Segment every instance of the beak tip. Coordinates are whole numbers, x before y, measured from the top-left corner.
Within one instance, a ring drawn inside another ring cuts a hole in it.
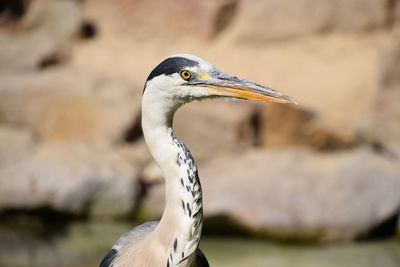
[[[285,95],[281,98],[283,99],[285,104],[289,104],[298,105],[299,103],[295,100],[288,96]]]

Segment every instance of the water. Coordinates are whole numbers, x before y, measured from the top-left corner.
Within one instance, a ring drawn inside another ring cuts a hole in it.
[[[320,245],[280,243],[266,240],[242,238],[220,238],[203,236],[200,246],[210,263],[214,267],[234,267],[238,266],[267,267],[400,267],[400,240],[396,239],[382,241],[347,243],[324,245]],[[97,266],[102,258],[119,235],[131,228],[131,224],[127,223],[105,222],[76,222],[70,224],[59,232],[57,231],[51,235],[29,231],[21,231],[21,229],[0,228],[0,266],[39,266],[44,267],[48,266],[91,267]]]
[[[387,241],[360,243],[353,243],[326,245],[293,245],[276,243],[269,241],[238,239],[224,239],[206,238],[202,240],[201,246],[209,261],[211,266],[222,267],[250,266],[255,267],[357,267],[400,267],[400,242],[396,241]]]

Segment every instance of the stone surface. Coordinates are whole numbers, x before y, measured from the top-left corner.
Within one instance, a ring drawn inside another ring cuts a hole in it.
[[[375,94],[373,102],[373,107],[366,121],[362,132],[365,136],[366,139],[374,140],[383,143],[389,142],[395,140],[400,140],[400,110],[398,105],[400,97],[400,43],[396,42],[395,44],[384,50],[380,58],[378,89]]]
[[[372,1],[366,0],[354,0],[350,1],[344,0],[340,0],[338,1],[334,1],[336,6],[332,18],[333,22],[332,25],[335,30],[344,31],[361,31],[375,29],[384,27],[387,21],[389,12],[388,7],[389,7],[388,2],[390,1],[382,0],[376,0]]]
[[[33,73],[26,74],[0,75],[0,114],[3,123],[22,125],[26,127],[43,142],[51,141],[105,143],[109,144],[120,140],[138,113],[139,109],[139,97],[131,84],[122,79],[118,79],[87,72],[77,69],[61,68],[43,72],[39,74]]]
[[[385,113],[385,116],[388,116],[394,119],[400,119],[400,111],[398,107],[398,99],[400,99],[400,42],[397,42],[391,47],[385,51],[381,57],[380,71],[379,90],[377,93],[377,106],[378,112]]]
[[[355,134],[350,127],[338,127],[338,125],[329,125],[326,119],[321,117],[318,113],[302,106],[282,105],[266,105],[261,111],[259,120],[260,142],[262,146],[266,147],[289,146],[307,146],[319,149],[343,149],[353,146],[356,142]]]
[[[136,166],[142,170],[149,162],[153,162],[152,158],[146,144],[145,143],[143,138],[140,138],[140,139],[132,143],[121,142],[116,146],[114,148],[115,151],[123,157],[126,161],[135,166]]]
[[[4,30],[0,31],[0,69],[1,72],[21,71],[30,71],[50,65],[59,63],[66,60],[70,55],[72,42],[78,31],[81,23],[81,4],[79,0],[70,0],[66,1],[52,0],[36,0],[29,3],[28,8],[18,24],[10,30]]]
[[[150,158],[145,156],[143,146],[138,143],[127,144],[124,140],[126,132],[138,114],[138,98],[132,85],[123,79],[114,78],[65,67],[43,71],[39,73],[9,74],[0,75],[0,190],[0,211],[26,209],[39,209],[44,207],[61,212],[99,217],[118,217],[131,215],[141,188],[137,179],[140,169],[141,159],[145,162]]]
[[[174,134],[178,137],[188,146],[197,162],[200,162],[222,154],[238,152],[253,145],[254,145],[254,133],[251,123],[251,119],[254,113],[254,107],[252,103],[240,102],[229,102],[225,101],[207,100],[209,101],[196,102],[183,106],[176,114],[174,120]]]
[[[157,38],[161,37],[169,39],[179,36],[204,37],[210,37],[214,36],[223,30],[232,20],[238,5],[238,0],[213,0],[199,1],[193,0],[185,1],[163,0],[150,1],[140,0],[120,0],[108,1],[90,0],[86,1],[85,16],[99,25],[106,33],[116,33],[133,36],[136,38]],[[169,26],[160,28],[160,24]]]
[[[232,26],[239,40],[254,41],[258,41],[280,39],[318,32],[323,30],[329,26],[330,21],[334,8],[333,1],[304,0],[296,1],[269,0],[265,1],[261,0],[243,0],[241,3],[238,15]]]
[[[29,154],[18,160],[2,166],[0,173],[0,210],[28,210],[46,207],[56,211],[65,212],[80,215],[89,215],[97,217],[114,217],[127,216],[132,212],[139,189],[137,181],[137,171],[134,166],[128,163],[118,154],[109,149],[75,144],[49,144],[38,146]]]
[[[350,1],[344,0],[336,1],[322,0],[303,0],[297,1],[283,0],[243,0],[238,11],[238,15],[231,28],[237,40],[254,41],[263,41],[284,39],[324,32],[333,30],[335,31],[356,32],[385,27],[388,18],[387,1],[383,0],[377,0],[373,1],[365,0],[356,0]]]
[[[218,215],[227,215],[239,224],[256,232],[282,238],[297,238],[301,240],[310,239],[328,241],[353,239],[361,235],[398,212],[400,207],[400,181],[399,146],[396,147],[396,154],[382,155],[375,154],[366,148],[332,154],[317,153],[306,150],[276,150],[247,152],[245,154],[217,159],[200,169],[205,205],[205,216]]]
[[[393,17],[394,23],[400,23],[400,1],[398,0],[393,3],[395,3],[393,13]]]
[[[20,160],[30,153],[34,148],[35,142],[33,136],[26,129],[19,127],[14,127],[10,126],[0,125],[0,169],[8,164],[12,164]]]

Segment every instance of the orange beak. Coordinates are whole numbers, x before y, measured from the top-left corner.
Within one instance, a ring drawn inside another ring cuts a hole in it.
[[[207,78],[203,79],[196,79],[190,82],[189,85],[193,85],[202,86],[207,88],[211,96],[218,96],[252,100],[274,102],[278,103],[293,104],[297,104],[297,102],[288,96],[280,92],[265,86],[249,81],[221,72],[217,70],[213,70],[210,74],[204,75]]]

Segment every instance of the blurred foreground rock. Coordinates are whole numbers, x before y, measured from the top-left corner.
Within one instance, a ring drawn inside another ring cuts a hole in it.
[[[133,210],[139,189],[137,182],[137,170],[119,155],[111,150],[91,147],[75,144],[54,144],[50,145],[43,145],[32,148],[19,157],[18,161],[4,163],[0,163],[1,168],[0,173],[0,211],[15,210],[26,210],[39,209],[45,207],[56,211],[80,215],[91,215],[97,217],[116,217],[127,216]]]
[[[206,218],[212,217],[227,216],[239,225],[251,232],[283,239],[314,240],[326,241],[349,240],[362,236],[384,221],[399,213],[400,204],[400,148],[398,145],[395,154],[376,154],[366,147],[355,149],[350,151],[328,154],[301,149],[273,149],[266,151],[254,150],[240,155],[220,157],[200,167],[199,172],[202,182],[204,205]],[[163,186],[153,186],[149,192],[149,196],[143,204],[141,215],[147,218],[158,218],[162,213],[164,198]]]
[[[305,150],[288,150],[254,151],[241,156],[222,158],[211,163],[202,170],[203,182],[206,203],[205,208],[207,215],[218,214],[227,214],[240,224],[272,236],[306,239],[331,240],[349,240],[366,233],[380,223],[399,212],[400,206],[400,151],[397,145],[396,155],[376,155],[366,147],[347,152],[338,152],[334,154],[326,154],[316,153]]]

